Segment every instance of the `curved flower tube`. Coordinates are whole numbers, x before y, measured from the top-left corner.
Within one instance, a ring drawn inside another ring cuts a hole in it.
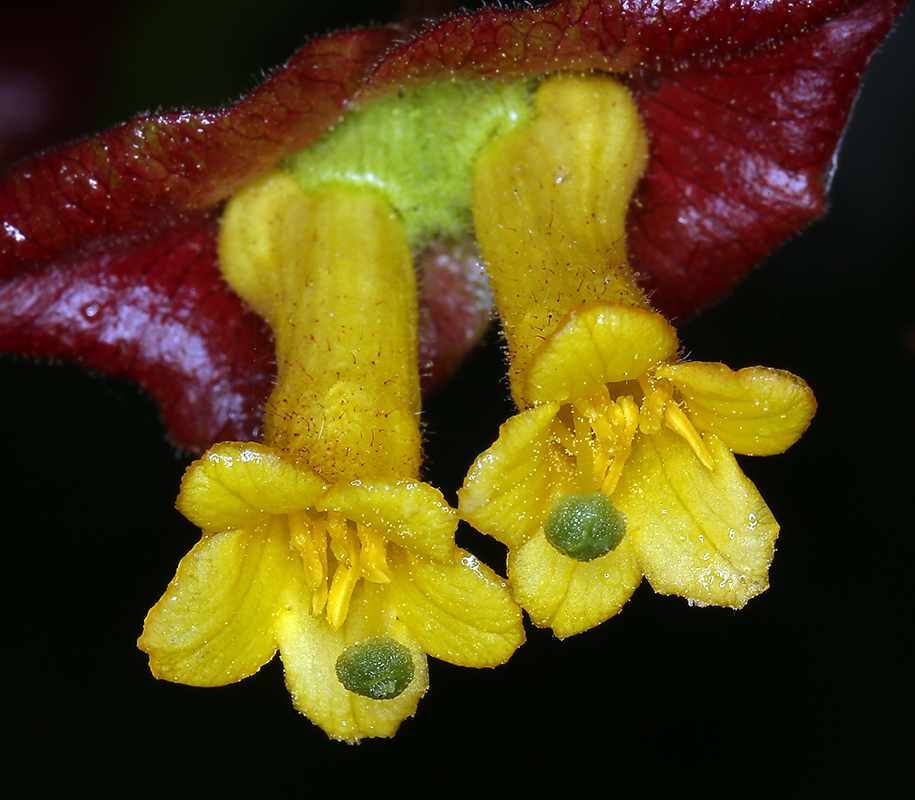
[[[638,112],[625,89],[609,78],[561,76],[544,82],[536,95],[537,118],[532,124],[492,143],[476,165],[474,206],[478,234],[509,345],[513,396],[522,411],[502,427],[498,441],[472,466],[459,497],[462,517],[509,546],[508,575],[514,595],[535,623],[565,637],[591,628],[619,611],[645,575],[658,592],[680,594],[694,603],[740,607],[765,588],[778,526],[759,494],[736,465],[732,452],[761,455],[783,452],[804,432],[816,408],[813,396],[803,381],[787,373],[761,368],[732,372],[721,364],[679,363],[677,333],[661,315],[651,310],[626,262],[624,226],[629,199],[646,161],[646,143]]]
[[[623,163],[593,146],[567,162],[562,147],[534,158],[480,159],[476,175],[491,178],[519,163],[512,192],[500,198],[480,179],[473,211],[494,277],[512,357],[512,388],[521,411],[472,471],[461,497],[464,515],[509,545],[512,589],[534,618],[563,636],[586,629],[618,610],[644,573],[657,590],[682,594],[694,602],[739,606],[764,587],[777,525],[731,454],[772,454],[790,445],[808,424],[816,403],[801,380],[773,370],[678,362],[676,335],[652,309],[627,264],[625,240],[654,303],[679,316],[716,297],[753,263],[821,209],[831,157],[869,51],[902,6],[898,1],[735,4],[626,7],[585,0],[455,17],[405,36],[403,29],[359,30],[311,43],[255,95],[222,112],[148,117],[22,165],[0,182],[3,347],[37,354],[93,357],[89,364],[136,377],[165,365],[168,378],[155,388],[177,440],[201,451],[219,438],[254,438],[272,353],[254,310],[271,324],[277,342],[278,382],[264,415],[264,441],[218,443],[187,472],[178,506],[204,533],[149,618],[141,643],[160,677],[207,686],[239,680],[281,651],[295,704],[337,739],[392,734],[427,686],[426,654],[474,667],[500,664],[523,639],[517,612],[499,578],[453,544],[454,516],[436,491],[419,482],[415,328],[408,264],[415,236],[383,221],[403,213],[370,193],[307,188],[304,209],[300,189],[270,171],[360,107],[367,110],[402,91],[469,78],[500,84],[560,70],[596,69],[625,75],[652,135],[648,165],[639,124],[625,123],[612,139],[629,147]],[[568,132],[606,139],[610,116],[571,116]],[[115,301],[141,285],[156,298],[139,309]],[[385,280],[353,266],[375,247]],[[601,109],[600,93],[588,89],[581,108]],[[162,345],[175,330],[183,335],[179,349]],[[239,355],[220,347],[240,333]],[[537,95],[544,108],[557,81]],[[547,151],[564,140],[554,129]],[[770,124],[784,135],[773,146]]]
[[[311,40],[254,92],[223,110],[149,114],[98,135],[67,144],[15,166],[0,181],[0,350],[63,360],[137,381],[156,398],[173,442],[197,454],[219,440],[259,438],[262,406],[273,382],[273,361],[268,330],[225,284],[217,268],[215,240],[223,202],[252,180],[275,169],[285,158],[309,146],[353,112],[415,87],[458,80],[498,84],[561,71],[593,69],[620,76],[633,91],[651,138],[652,154],[626,225],[631,265],[659,310],[679,320],[719,298],[754,264],[822,212],[837,147],[868,60],[905,5],[904,0],[782,0],[620,3],[613,0],[560,0],[544,5],[482,9],[421,26],[354,29]],[[440,380],[452,371],[489,319],[488,294],[471,289],[479,270],[471,257],[427,259],[419,255],[425,308],[422,358],[425,374]]]
[[[457,518],[438,491],[420,481],[419,381],[416,363],[416,296],[411,255],[402,224],[377,193],[333,187],[306,195],[289,172],[279,172],[238,194],[226,212],[221,233],[221,264],[231,285],[269,322],[276,335],[278,380],[265,413],[264,443],[220,442],[187,470],[177,508],[204,531],[202,540],[181,563],[165,595],[149,614],[140,644],[158,678],[204,686],[222,685],[251,675],[280,650],[294,704],[334,738],[354,741],[366,736],[391,736],[428,687],[427,654],[464,666],[494,666],[505,662],[524,638],[519,613],[500,578],[453,542]]]

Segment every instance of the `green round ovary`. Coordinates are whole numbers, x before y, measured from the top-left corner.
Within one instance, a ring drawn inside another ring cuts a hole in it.
[[[603,556],[615,549],[623,538],[626,531],[625,517],[604,493],[596,492],[588,495],[570,494],[557,501],[548,515],[544,531],[547,541],[558,550],[573,559],[587,562]]]
[[[414,667],[410,653],[407,647],[388,637],[372,637],[345,649],[337,660],[335,669],[338,680],[347,690],[359,695],[378,700],[387,700],[399,696],[407,687],[414,677]]]

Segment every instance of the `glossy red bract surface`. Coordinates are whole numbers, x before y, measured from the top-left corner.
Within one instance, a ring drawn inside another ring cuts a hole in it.
[[[221,111],[149,115],[19,164],[0,181],[0,349],[37,356],[64,358],[137,381],[156,397],[174,441],[196,451],[221,438],[256,438],[259,412],[273,377],[268,331],[226,288],[216,268],[214,242],[221,202],[246,182],[314,140],[351,108],[397,90],[443,79],[508,80],[549,71],[597,69],[618,73],[633,87],[651,137],[652,158],[629,217],[630,256],[656,306],[677,320],[718,299],[762,257],[822,212],[834,157],[867,63],[905,4],[896,0],[623,3],[580,0],[514,10],[487,9],[419,27],[358,29],[311,41],[250,96]],[[461,273],[432,258],[445,272],[430,276],[424,356],[436,381],[453,369],[488,313],[473,292],[455,284]],[[448,287],[456,302],[440,302],[436,287]]]

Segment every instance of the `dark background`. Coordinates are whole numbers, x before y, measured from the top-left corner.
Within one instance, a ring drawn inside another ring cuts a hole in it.
[[[186,459],[168,444],[155,409],[137,388],[67,367],[0,357],[0,416],[5,422],[3,480],[3,686],[10,782],[26,794],[67,787],[190,795],[390,791],[411,795],[451,788],[483,794],[555,780],[566,793],[595,781],[601,794],[636,788],[748,796],[873,792],[893,785],[911,757],[911,658],[902,652],[910,633],[915,363],[915,295],[912,284],[915,14],[909,13],[873,63],[842,148],[829,214],[773,256],[725,301],[681,328],[681,339],[694,359],[782,367],[805,377],[818,395],[820,412],[803,440],[784,456],[741,462],[783,525],[769,590],[742,611],[694,608],[642,586],[620,616],[585,634],[560,643],[548,632],[530,629],[528,643],[502,669],[478,672],[432,662],[430,691],[395,739],[348,746],[333,742],[291,707],[278,659],[241,684],[208,691],[154,681],[135,642],[148,611],[199,534],[172,507]],[[38,70],[71,63],[56,85],[62,94],[22,145],[14,143],[5,157],[95,131],[149,108],[222,104],[249,89],[309,35],[394,16],[396,4],[375,4],[369,15],[289,0],[218,3],[178,0],[124,4],[107,0],[84,12],[29,5],[9,19],[0,56],[0,77],[15,57],[30,57]],[[473,457],[493,441],[498,425],[510,412],[496,335],[428,405],[428,477],[451,497]]]

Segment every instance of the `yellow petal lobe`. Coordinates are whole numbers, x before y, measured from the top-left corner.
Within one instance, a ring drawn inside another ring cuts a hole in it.
[[[149,612],[138,646],[150,655],[150,667],[156,678],[197,686],[217,686],[237,681],[252,674],[271,659],[277,647],[273,623],[287,596],[299,581],[300,569],[288,544],[288,537],[281,522],[273,521],[249,529],[205,536],[180,562],[177,573],[162,598]]]
[[[661,315],[644,309],[617,303],[593,302],[573,309],[539,348],[528,371],[524,388],[525,399],[534,402],[550,401],[562,402],[592,394],[606,384],[634,380],[677,352],[678,344],[676,331]]]
[[[354,742],[366,737],[389,737],[395,734],[403,720],[413,715],[419,701],[428,687],[428,666],[425,652],[404,624],[398,620],[395,608],[386,595],[387,588],[361,583],[353,592],[348,615],[337,631],[309,613],[307,593],[295,593],[276,619],[277,638],[286,676],[286,683],[296,708],[321,727],[331,738]],[[413,661],[414,677],[405,690],[393,699],[376,700],[350,692],[339,681],[335,669],[337,660],[346,648],[377,636],[388,636],[408,648]]]
[[[594,627],[619,612],[641,581],[642,572],[627,535],[609,554],[588,562],[577,561],[561,553],[547,541],[542,533],[509,554],[508,575],[515,598],[526,610],[536,625],[551,628],[559,638],[566,638]]]
[[[547,513],[558,498],[576,489],[575,462],[570,456],[564,459],[550,441],[559,404],[546,403],[517,414],[500,427],[499,437],[492,447],[476,459],[458,493],[460,515],[470,524],[510,547],[518,546],[542,529]]]
[[[809,425],[816,411],[816,401],[811,390],[803,380],[788,372],[764,367],[752,367],[734,371],[721,363],[685,362],[661,366],[657,371],[658,376],[670,379],[686,402],[688,415],[697,429],[714,433],[734,452],[749,455],[764,456],[782,453],[797,441]]]
[[[627,517],[627,538],[631,538],[639,562],[652,587],[660,593],[680,595],[699,605],[714,605],[738,608],[768,587],[768,568],[773,557],[778,525],[753,484],[743,474],[729,449],[715,436],[707,433],[704,440],[715,466],[712,471],[702,466],[688,443],[671,431],[663,430],[652,436],[637,436],[625,471],[613,499]]]
[[[504,663],[525,640],[520,610],[512,600],[504,580],[470,553],[458,548],[452,563],[446,565],[427,562],[399,549],[392,557],[392,565],[396,578],[392,585],[392,595],[399,608],[399,614],[427,653],[450,663],[471,667],[494,667]]]
[[[457,515],[438,490],[428,484],[417,481],[404,481],[388,484],[374,484],[361,481],[336,483],[317,504],[318,510],[332,510],[341,512],[350,519],[371,527],[388,539],[431,559],[450,563],[454,546],[454,533],[457,527]]]
[[[285,457],[273,448],[257,443],[223,442],[213,446],[186,471],[176,506],[180,512],[205,531],[225,531],[253,525],[275,514],[284,514],[312,506],[327,488],[314,471]]]

